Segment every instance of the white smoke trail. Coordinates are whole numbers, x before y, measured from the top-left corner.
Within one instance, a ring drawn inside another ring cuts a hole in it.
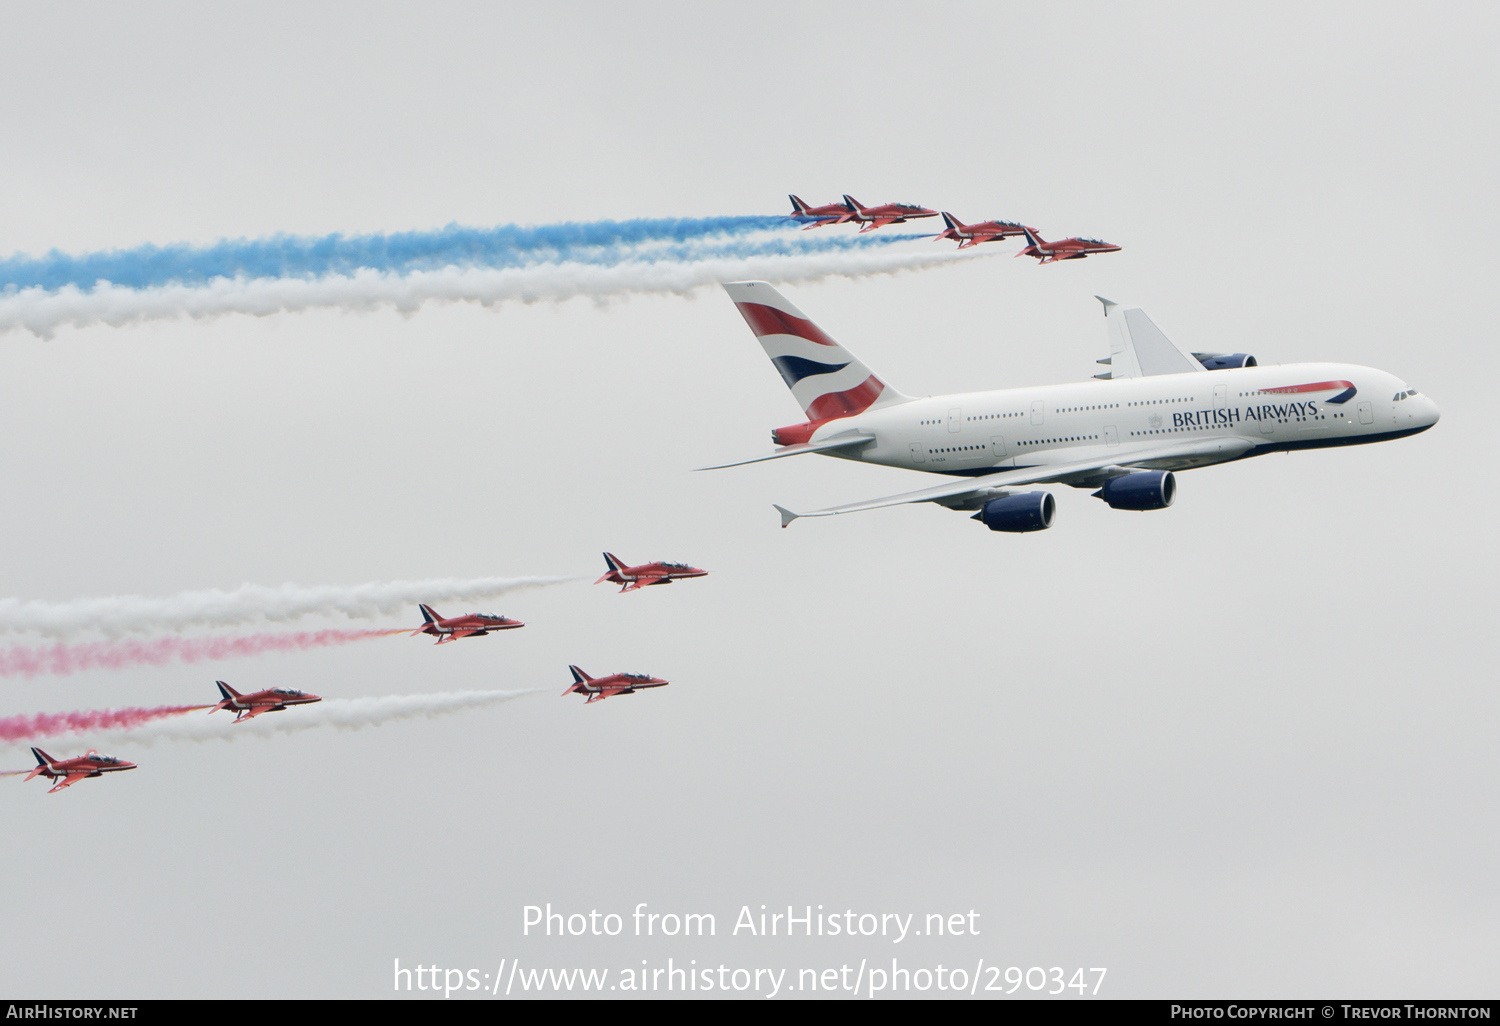
[[[832,276],[854,277],[928,268],[977,258],[972,250],[906,253],[883,249],[694,260],[629,261],[612,265],[566,262],[507,268],[450,268],[397,275],[372,270],[318,278],[217,278],[199,287],[176,284],[137,289],[103,284],[87,292],[70,285],[54,291],[32,288],[0,293],[0,332],[21,328],[47,339],[61,326],[126,325],[155,319],[210,318],[233,313],[261,316],[323,308],[362,312],[388,308],[411,314],[428,302],[477,302],[487,306],[508,302],[560,301],[582,296],[600,299],[634,293],[684,293],[726,281],[755,279],[781,283],[815,281]]]
[[[151,630],[177,630],[205,626],[224,626],[293,620],[307,615],[340,613],[355,619],[407,611],[417,626],[416,603],[494,598],[514,591],[585,579],[572,577],[489,578],[375,582],[349,586],[302,586],[290,583],[275,587],[246,583],[230,591],[211,589],[158,597],[132,595],[91,598],[57,602],[0,598],[0,631],[28,631],[58,637],[86,630],[99,630],[111,635]]]
[[[321,702],[258,715],[252,719],[235,722],[232,713],[190,713],[125,730],[74,733],[78,740],[68,739],[79,748],[137,744],[149,746],[160,742],[230,740],[331,727],[342,730],[355,730],[418,717],[432,717],[488,707],[525,695],[541,693],[547,689],[472,691],[349,699],[326,699]],[[0,743],[0,747],[21,747],[35,740]]]

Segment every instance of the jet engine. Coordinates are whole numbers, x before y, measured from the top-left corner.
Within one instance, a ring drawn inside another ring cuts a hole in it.
[[[1018,533],[1044,530],[1050,527],[1055,511],[1055,500],[1051,493],[1038,491],[1005,496],[988,501],[981,510],[971,518],[982,522],[992,531],[998,531]]]
[[[1140,471],[1109,479],[1099,491],[1093,493],[1094,497],[1103,499],[1111,508],[1138,511],[1163,509],[1171,505],[1175,497],[1175,477],[1171,471]]]
[[[1194,353],[1193,356],[1208,370],[1233,369],[1258,366],[1256,358],[1252,355],[1241,353],[1230,354],[1214,353]]]

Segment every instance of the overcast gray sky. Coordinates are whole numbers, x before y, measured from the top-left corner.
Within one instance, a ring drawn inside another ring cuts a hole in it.
[[[1114,241],[1124,252],[1041,269],[1008,253],[955,268],[785,288],[794,303],[905,393],[932,394],[1086,379],[1107,350],[1096,294],[1141,306],[1186,349],[1253,352],[1262,363],[1336,360],[1385,368],[1436,399],[1444,418],[1433,431],[1394,443],[1271,457],[1184,474],[1172,509],[1135,516],[1062,488],[1052,531],[1009,537],[930,505],[778,526],[771,502],[804,509],[920,487],[922,476],[813,457],[700,475],[689,468],[758,453],[800,413],[723,293],[356,315],[322,312],[0,336],[2,596],[49,599],[267,584],[603,572],[600,549],[709,567],[710,578],[624,596],[579,582],[486,603],[529,627],[443,648],[400,637],[314,653],[0,683],[0,714],[209,700],[214,678],[338,697],[538,686],[552,691],[468,714],[362,730],[118,749],[142,768],[46,798],[41,783],[5,783],[0,992],[30,996],[382,997],[391,992],[393,961],[493,972],[503,957],[530,967],[702,965],[799,969],[858,964],[1107,967],[1102,995],[1121,997],[1493,996],[1500,939],[1493,432],[1483,427],[1495,341],[1498,14],[1486,4],[1070,4],[256,5],[13,5],[0,46],[0,252],[40,253],[227,238],[655,216],[782,213],[786,196],[907,201]],[[979,936],[890,940],[730,936],[741,905],[884,913],[978,912]],[[549,903],[562,912],[713,912],[719,935],[701,940],[522,937],[522,907]],[[562,692],[570,662],[596,673],[649,670],[672,686],[587,708]]]

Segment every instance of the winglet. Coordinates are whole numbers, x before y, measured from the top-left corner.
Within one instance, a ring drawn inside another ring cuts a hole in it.
[[[1095,298],[1100,301],[1103,306],[1103,315],[1107,318],[1111,309],[1117,306],[1118,304],[1101,296],[1095,295]]]
[[[774,507],[780,515],[781,519],[781,527],[784,529],[794,520],[802,515],[791,511],[779,505],[773,504]]]

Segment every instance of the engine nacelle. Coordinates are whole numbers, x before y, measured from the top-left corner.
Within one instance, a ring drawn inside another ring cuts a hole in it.
[[[1193,356],[1208,370],[1233,369],[1258,366],[1256,358],[1252,355],[1241,353],[1230,354],[1212,353],[1194,353]]]
[[[1169,471],[1141,471],[1109,479],[1100,490],[1092,494],[1107,503],[1111,508],[1138,511],[1163,509],[1171,505],[1175,497],[1176,488],[1174,474]]]
[[[982,509],[971,518],[982,522],[991,530],[1017,533],[1043,530],[1050,527],[1055,511],[1055,500],[1051,493],[1038,491],[1011,495],[990,500]]]

